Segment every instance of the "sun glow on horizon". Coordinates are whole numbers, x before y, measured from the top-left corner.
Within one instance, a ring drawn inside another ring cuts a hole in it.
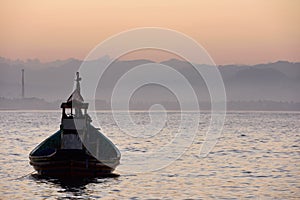
[[[136,0],[129,0],[120,2],[114,1],[82,1],[60,0],[44,1],[30,0],[26,1],[14,0],[10,1],[5,0],[0,3],[0,24],[1,28],[0,37],[0,56],[15,59],[37,58],[43,61],[48,61],[73,57],[83,59],[88,53],[93,48],[99,43],[111,36],[129,29],[141,27],[159,27],[171,29],[181,32],[193,38],[207,50],[217,64],[225,64],[236,63],[251,64],[281,60],[286,60],[294,62],[300,61],[300,27],[299,23],[300,15],[298,11],[300,7],[300,1],[292,0],[288,1],[280,0],[269,1],[249,0],[242,1],[224,0],[202,1],[191,0],[183,1],[162,2],[157,0],[141,2]],[[161,60],[157,54],[151,58]]]

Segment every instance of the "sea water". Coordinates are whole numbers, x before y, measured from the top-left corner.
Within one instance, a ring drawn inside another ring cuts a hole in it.
[[[92,123],[99,125],[102,133],[111,139],[122,152],[139,152],[141,156],[165,146],[175,137],[178,130],[182,114],[192,118],[199,117],[199,126],[192,144],[188,146],[181,156],[165,166],[155,163],[157,169],[137,173],[132,165],[132,170],[120,171],[117,166],[115,173],[120,176],[98,178],[90,180],[84,180],[77,182],[65,182],[60,180],[38,177],[29,163],[28,155],[35,146],[59,129],[60,111],[0,111],[0,180],[0,199],[97,199],[101,198],[108,199],[300,199],[300,112],[227,112],[225,123],[221,134],[211,152],[205,157],[199,157],[199,153],[207,132],[210,118],[210,113],[196,114],[192,112],[183,113],[177,112],[167,112],[167,120],[164,127],[158,134],[142,137],[146,133],[144,129],[139,133],[138,129],[132,134],[125,133],[119,128],[110,112],[97,112],[97,118]],[[134,123],[144,125],[150,122],[149,112],[130,112],[130,115]],[[122,169],[122,165],[131,165],[122,154],[120,169]]]

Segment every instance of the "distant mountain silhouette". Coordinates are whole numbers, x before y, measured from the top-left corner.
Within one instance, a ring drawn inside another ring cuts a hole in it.
[[[273,63],[261,64],[252,66],[244,65],[230,65],[218,66],[224,81],[228,100],[233,101],[257,101],[261,100],[270,101],[287,101],[300,102],[300,63],[293,63],[285,61],[280,61]],[[13,98],[17,98],[21,96],[21,69],[25,68],[25,96],[41,98],[53,101],[60,99],[66,99],[72,91],[74,83],[74,75],[81,65],[82,61],[76,59],[58,60],[51,62],[43,63],[38,60],[16,61],[0,58],[0,97]],[[134,60],[126,61],[118,60],[113,62],[105,73],[99,84],[97,91],[96,98],[109,101],[113,87],[122,75],[131,69],[139,65],[154,62],[149,60]],[[189,80],[197,95],[200,101],[208,101],[210,97],[204,81],[191,64],[180,60],[173,59],[166,61],[160,63],[174,68]],[[169,91],[156,85],[148,85],[136,92],[133,99],[140,102],[145,101],[175,101],[176,97]],[[96,65],[110,58],[105,57],[94,61],[87,61]],[[211,66],[198,65],[203,68]]]
[[[252,67],[251,69],[249,66],[249,68],[238,71],[233,79],[233,80],[238,81],[244,82],[255,83],[258,81],[262,81],[261,85],[262,84],[271,83],[287,79],[288,77],[283,73],[275,69],[269,68],[261,68],[263,69]]]

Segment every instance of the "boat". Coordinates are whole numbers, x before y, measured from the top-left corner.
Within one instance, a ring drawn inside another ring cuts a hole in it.
[[[61,103],[62,114],[60,128],[58,131],[42,142],[30,152],[29,157],[30,163],[37,172],[38,175],[49,177],[95,177],[110,175],[120,163],[121,154],[117,147],[104,135],[96,128],[91,124],[92,120],[87,111],[89,104],[84,102],[84,100],[80,92],[80,83],[81,79],[78,72],[76,74],[76,88],[66,102]]]

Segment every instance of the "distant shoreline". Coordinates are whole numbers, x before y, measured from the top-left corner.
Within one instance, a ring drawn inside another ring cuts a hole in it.
[[[267,111],[257,110],[227,110],[225,114],[226,115],[234,114],[239,113],[259,113],[266,114],[270,113],[285,114],[300,114],[300,111],[278,111],[271,111],[265,110]],[[62,112],[59,110],[6,110],[0,109],[0,113],[56,113],[60,114]],[[171,110],[173,111],[167,110],[167,113],[171,114],[174,113],[174,114],[179,113],[194,113],[197,111],[189,111]],[[129,113],[147,113],[150,111],[146,110],[130,110]],[[211,114],[211,112],[207,110],[202,110],[198,113],[207,115]],[[96,113],[109,113],[112,111],[106,110],[96,110]],[[126,111],[117,111],[117,113],[128,112]],[[163,112],[161,111],[157,111],[157,113]]]
[[[300,112],[300,103],[296,102],[284,102],[262,101],[249,101],[251,102],[241,101],[235,102],[229,101],[231,102],[227,102],[227,106],[226,111],[228,112],[251,111],[276,112]],[[42,104],[28,103],[24,104],[20,104],[20,100],[17,100],[18,104],[15,104],[11,101],[9,105],[7,103],[3,104],[0,99],[0,111],[11,111],[9,112],[18,111],[55,111],[53,112],[60,111],[60,104],[54,103],[50,103],[46,102]],[[164,107],[167,112],[177,112],[181,111],[186,112],[194,112],[194,109],[189,109],[181,110],[177,103],[171,102],[166,102],[158,103],[160,102],[150,103],[139,103],[131,105],[129,109],[130,113],[135,111],[138,112],[148,111],[152,104],[160,104]],[[111,112],[110,104],[106,103],[99,104],[98,105],[96,101],[96,111]],[[209,112],[211,111],[209,102],[199,102],[199,108],[200,112]],[[119,110],[121,113],[127,110]]]
[[[227,111],[300,111],[300,102],[282,102],[265,100],[263,101],[230,101],[226,102]],[[8,111],[31,110],[47,110],[60,111],[60,101],[48,102],[43,99],[35,98],[15,99],[11,99],[0,97],[0,111]],[[143,101],[135,101],[130,103],[129,110],[132,111],[148,111],[150,107],[154,104],[160,104],[168,111],[181,111],[180,106],[178,102],[168,101],[151,101],[147,102]],[[95,100],[95,109],[101,111],[111,111],[111,103],[104,100]],[[211,111],[211,102],[199,102],[199,111]],[[186,111],[194,111],[193,107],[183,110]]]

